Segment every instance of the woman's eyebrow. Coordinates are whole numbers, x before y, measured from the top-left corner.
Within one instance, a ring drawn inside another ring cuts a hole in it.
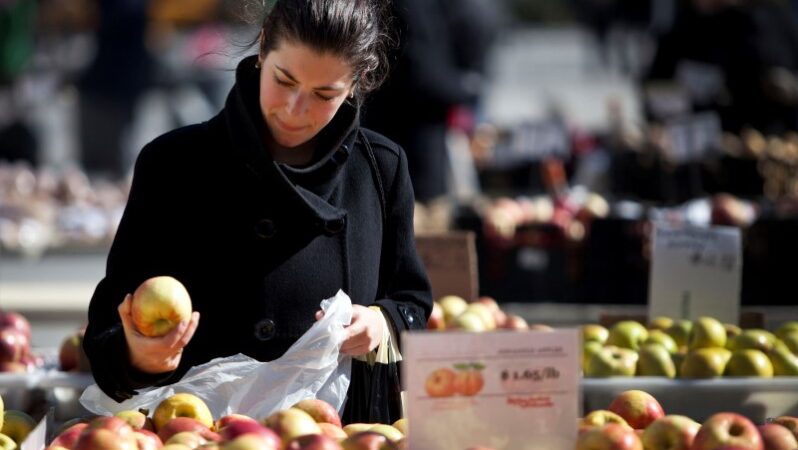
[[[278,70],[291,81],[295,83],[299,83],[298,82],[295,77],[286,69],[279,66],[275,64],[274,67]],[[345,88],[344,87],[326,86],[321,86],[319,87],[315,87],[314,90],[331,91],[339,91]]]

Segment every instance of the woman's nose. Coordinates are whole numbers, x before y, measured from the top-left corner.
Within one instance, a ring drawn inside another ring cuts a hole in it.
[[[305,111],[307,104],[307,96],[303,93],[296,92],[292,95],[288,102],[288,111],[290,115],[301,115]]]

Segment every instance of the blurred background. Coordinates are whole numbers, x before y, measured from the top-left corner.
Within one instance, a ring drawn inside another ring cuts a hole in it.
[[[474,232],[480,294],[491,296],[533,320],[557,325],[590,321],[598,306],[640,312],[648,298],[651,220],[702,225],[730,225],[743,229],[743,306],[772,306],[771,311],[791,311],[795,295],[791,273],[798,246],[798,133],[798,1],[782,0],[394,0],[409,9],[401,20],[407,43],[398,54],[394,78],[364,106],[364,123],[400,142],[408,152],[417,197],[416,228],[420,235],[454,231]],[[126,199],[132,165],[143,144],[169,129],[209,119],[219,111],[233,82],[235,63],[255,51],[246,46],[256,38],[260,2],[229,0],[0,0],[0,308],[24,312],[34,324],[33,346],[53,346],[84,321],[93,288],[103,275],[105,259]],[[424,89],[409,92],[413,76],[422,76]],[[403,120],[382,112],[385,104],[394,109]],[[422,59],[407,58],[421,48],[425,53]]]

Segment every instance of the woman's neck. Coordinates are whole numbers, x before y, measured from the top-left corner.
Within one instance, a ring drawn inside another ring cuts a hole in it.
[[[314,158],[314,144],[315,138],[307,142],[296,147],[290,148],[283,147],[274,142],[269,135],[266,139],[267,143],[266,147],[270,153],[274,161],[292,166],[306,166],[312,163]]]

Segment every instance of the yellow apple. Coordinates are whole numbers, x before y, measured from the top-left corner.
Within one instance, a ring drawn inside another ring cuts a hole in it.
[[[167,276],[158,276],[146,280],[135,290],[131,303],[131,317],[137,329],[145,336],[154,337],[162,336],[168,333],[182,321],[189,321],[192,313],[192,306],[189,294],[183,285],[177,279]]]
[[[153,414],[153,420],[156,430],[160,431],[163,426],[172,419],[178,417],[188,417],[196,420],[210,429],[215,424],[211,413],[208,407],[202,399],[190,393],[179,393],[171,396],[161,402],[156,408]]]
[[[379,433],[383,435],[392,441],[396,441],[404,437],[404,434],[397,429],[390,425],[382,424],[377,424],[368,429],[371,431]]]
[[[21,444],[30,432],[35,428],[36,424],[35,420],[25,412],[14,410],[6,410],[4,413],[4,419],[1,431],[0,432],[14,440],[17,444]]]
[[[774,374],[774,367],[767,355],[763,351],[752,349],[734,350],[726,366],[724,375],[738,377],[758,377],[771,378]]]
[[[689,351],[683,361],[679,372],[681,377],[686,378],[709,378],[721,376],[724,372],[727,364],[731,356],[731,352],[724,348],[701,348]]]
[[[408,425],[408,419],[406,418],[402,418],[395,421],[392,425],[393,427],[400,431],[403,435],[407,435]]]
[[[464,298],[458,296],[450,295],[440,298],[438,301],[444,314],[444,319],[447,324],[466,310],[468,304]]]

